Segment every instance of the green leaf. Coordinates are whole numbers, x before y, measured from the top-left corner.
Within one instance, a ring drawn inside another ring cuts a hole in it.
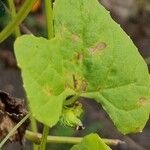
[[[111,18],[108,12],[99,4],[97,0],[59,0],[55,2],[54,9],[55,38],[51,40],[47,40],[43,38],[39,38],[29,35],[18,38],[15,44],[15,51],[17,60],[21,67],[24,84],[27,94],[32,112],[36,119],[47,125],[51,126],[57,123],[62,113],[63,102],[68,96],[81,93],[81,96],[92,98],[102,105],[120,132],[124,133],[137,132],[142,131],[149,117],[150,111],[150,79],[147,66],[131,40],[121,28]]]
[[[80,130],[84,128],[82,123],[79,118],[81,115],[83,111],[82,104],[78,102],[77,102],[74,104],[75,105],[71,107],[67,107],[67,106],[63,109],[62,113],[62,117],[60,119],[60,123],[65,126],[73,127],[77,129],[81,129]]]
[[[81,142],[81,143],[78,144],[73,146],[71,149],[72,150],[92,150],[90,149],[95,150],[111,150],[103,141],[97,134],[92,134],[85,136]]]
[[[62,110],[63,102],[68,96],[74,94],[73,90],[67,88],[65,89],[63,76],[62,75],[62,59],[59,52],[57,50],[57,42],[55,39],[51,41],[49,41],[43,38],[37,38],[33,36],[30,36],[26,35],[28,36],[23,36],[17,39],[15,43],[15,47],[17,59],[18,59],[19,65],[22,69],[22,74],[24,81],[24,86],[26,90],[29,101],[30,108],[34,117],[38,120],[49,126],[53,126],[54,125],[58,122],[61,115]]]
[[[70,37],[72,37],[72,44],[80,45],[82,42],[82,47],[77,47],[69,48],[70,53],[77,51],[82,48],[80,55],[82,56],[84,81],[87,83],[86,92],[82,94],[83,96],[93,98],[102,105],[112,119],[114,123],[117,127],[122,133],[137,132],[142,130],[145,124],[149,117],[150,109],[150,93],[149,89],[150,85],[149,73],[146,65],[130,38],[126,34],[111,18],[108,11],[107,11],[99,4],[97,0],[60,0],[56,1],[54,9],[55,17],[55,27],[56,35],[61,33],[62,37],[65,38],[70,34]]]

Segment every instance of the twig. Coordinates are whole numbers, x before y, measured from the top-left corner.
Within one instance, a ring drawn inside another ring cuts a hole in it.
[[[23,33],[29,34],[33,34],[24,24],[20,24],[21,29]]]
[[[29,114],[27,115],[14,127],[7,135],[0,143],[0,150],[2,147],[5,143],[14,133],[29,117],[31,115]]]
[[[21,8],[12,21],[0,32],[0,43],[4,41],[14,30],[15,27],[17,26],[23,21],[30,11],[36,0],[26,0]]]
[[[30,34],[34,34],[22,23],[19,25],[23,33]],[[9,16],[10,14],[11,16],[11,13],[7,6],[2,2],[3,5],[5,9]]]
[[[47,143],[58,143],[56,144],[60,143],[73,144],[75,144],[80,143],[83,138],[79,137],[72,137],[56,136],[48,136],[47,139]],[[40,143],[42,137],[42,134],[38,133],[34,133],[28,130],[27,130],[25,134],[25,138],[37,144],[41,144]],[[115,146],[119,144],[123,144],[126,142],[116,139],[103,139],[104,142],[109,145],[115,145]]]

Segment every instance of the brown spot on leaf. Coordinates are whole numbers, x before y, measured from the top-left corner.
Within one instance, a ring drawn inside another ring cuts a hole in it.
[[[84,61],[83,60],[83,54],[82,53],[78,53],[77,56],[77,60],[80,62]]]
[[[63,38],[65,32],[67,32],[67,29],[65,25],[63,24],[62,24],[60,32],[60,34]]]
[[[143,97],[141,97],[138,102],[138,106],[144,106],[148,104],[149,102],[149,100],[147,98]]]
[[[46,94],[46,95],[51,96],[53,94],[53,90],[49,87],[47,85],[44,89],[44,90]]]
[[[81,86],[82,90],[83,91],[85,92],[87,88],[87,84],[88,85],[86,81],[84,79],[82,82],[82,88]]]
[[[79,42],[80,41],[80,37],[77,35],[73,34],[71,37],[71,39],[75,42]]]
[[[72,75],[73,79],[74,89],[77,89],[77,85],[78,83],[74,74]]]
[[[136,127],[135,130],[137,132],[142,132],[142,131],[141,127]]]
[[[96,52],[104,49],[104,47],[105,49],[107,45],[105,44],[107,43],[101,42],[99,43],[97,43],[97,45],[93,47],[89,48],[89,52],[92,54],[96,53]]]
[[[98,86],[96,90],[99,91],[101,90],[101,86]]]
[[[78,90],[77,91],[79,90],[86,91],[87,87],[87,85],[88,85],[86,81],[76,74],[75,76],[74,74],[72,75],[73,79],[73,85],[74,83],[73,87],[74,85],[74,90]]]
[[[67,82],[65,82],[64,85],[64,89],[70,88],[69,87],[69,86]]]
[[[2,140],[11,130],[14,126],[24,118],[27,114],[27,110],[25,109],[24,102],[21,100],[17,98],[11,97],[9,94],[2,91],[0,91],[0,140]],[[10,143],[11,142],[18,141],[21,143],[22,143],[22,139],[24,135],[25,131],[29,124],[29,120],[26,120],[17,130],[14,135],[9,138]]]

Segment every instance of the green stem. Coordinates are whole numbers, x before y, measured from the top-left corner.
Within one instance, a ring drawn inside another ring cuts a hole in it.
[[[12,21],[1,31],[0,36],[0,43],[6,39],[15,29],[26,17],[30,11],[36,0],[26,0],[21,8]]]
[[[47,141],[47,137],[49,132],[49,127],[45,125],[44,126],[41,142],[40,145],[40,150],[45,150]]]
[[[34,116],[30,115],[30,119],[31,123],[30,122],[31,130],[36,134],[38,132],[37,129],[36,120],[32,117]],[[33,144],[33,150],[38,150],[38,144],[37,146],[34,142]]]
[[[20,28],[21,28],[24,33],[28,34],[32,34],[32,33],[25,25],[21,23],[20,26],[19,31],[21,35]],[[11,16],[11,12],[10,11],[4,3],[2,1],[2,5],[3,5],[5,9],[9,16],[10,14]],[[17,35],[17,37],[18,37],[18,36]]]
[[[52,4],[52,0],[44,0],[45,2],[45,12],[46,16],[47,28],[48,32],[47,30],[48,34],[48,38],[50,39],[54,37],[53,21],[53,17]]]
[[[29,114],[27,115],[14,127],[7,135],[1,142],[0,145],[0,150],[2,147],[5,143],[15,132],[29,117],[31,115]]]
[[[8,0],[9,9],[11,13],[11,14],[12,21],[14,17],[15,19],[16,13],[14,2],[13,0]],[[19,26],[16,26],[15,31],[16,38],[17,36],[18,38],[21,34],[20,31]]]
[[[46,16],[47,28],[48,32],[47,30],[48,34],[48,39],[50,39],[54,37],[53,25],[53,21],[52,6],[52,1],[50,0],[44,0],[45,4],[45,12]],[[42,138],[40,146],[40,150],[45,150],[47,141],[47,137],[49,132],[49,127],[45,125],[44,124],[43,135],[42,133]]]
[[[71,144],[75,144],[80,143],[83,138],[81,137],[72,137],[56,136],[48,136],[47,139],[47,143],[55,143],[59,144],[60,143]],[[38,133],[36,134],[32,132],[27,130],[25,134],[26,139],[27,139],[37,144],[39,144],[42,138],[42,135]],[[103,139],[104,142],[108,145],[116,145],[124,143],[125,142],[117,139]]]
[[[11,15],[12,19],[15,18],[16,14],[14,2],[13,0],[8,0],[9,8],[8,13]],[[38,133],[37,132],[36,120],[32,117],[34,116],[30,115],[31,125],[30,123],[31,127],[31,129],[34,133]],[[16,38],[20,36],[21,35],[20,30],[18,25],[15,30]],[[33,145],[33,150],[38,150],[38,145],[34,144]]]

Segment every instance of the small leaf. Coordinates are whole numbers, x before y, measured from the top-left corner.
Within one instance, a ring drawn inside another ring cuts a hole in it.
[[[73,146],[71,149],[72,150],[111,150],[103,141],[97,134],[91,134],[86,136],[85,136],[81,142],[81,143],[78,144]]]
[[[62,110],[63,102],[69,95],[73,95],[73,90],[66,88],[65,90],[64,80],[62,74],[62,59],[59,52],[57,50],[58,44],[57,46],[57,41],[55,40],[50,41],[43,38],[37,38],[33,36],[30,36],[26,35],[28,36],[23,36],[17,39],[15,43],[15,45],[16,55],[19,62],[19,64],[22,68],[22,74],[24,81],[24,86],[26,90],[32,114],[36,119],[47,125],[51,127],[52,126],[56,124],[59,120],[59,118],[61,115]]]

